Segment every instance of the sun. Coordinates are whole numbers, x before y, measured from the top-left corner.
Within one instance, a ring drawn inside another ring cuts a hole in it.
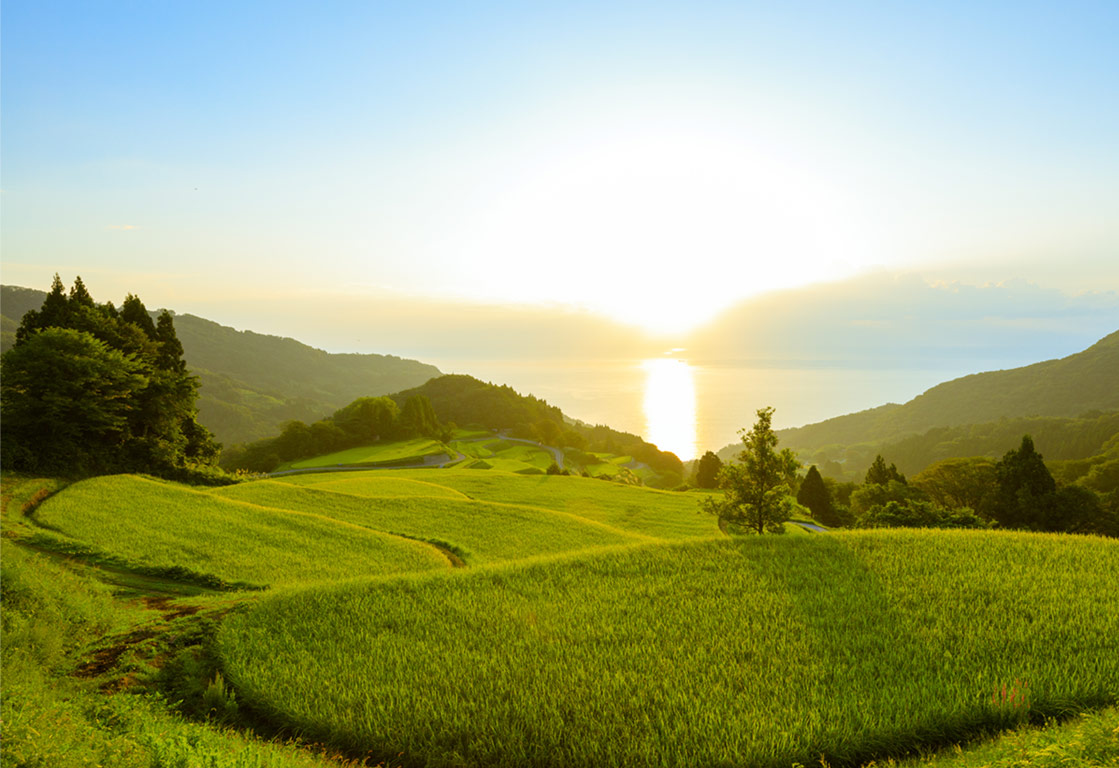
[[[456,244],[465,263],[488,263],[486,290],[491,297],[576,304],[657,334],[681,334],[708,320],[734,302],[751,295],[846,276],[859,266],[866,254],[864,231],[849,194],[774,146],[751,144],[724,132],[679,128],[659,131],[647,129],[601,135],[552,154],[542,154],[494,187]]]

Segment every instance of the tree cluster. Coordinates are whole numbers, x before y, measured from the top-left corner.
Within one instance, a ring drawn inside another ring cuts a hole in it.
[[[979,457],[945,459],[926,468],[909,483],[879,456],[868,473],[866,482],[852,491],[850,498],[851,523],[857,527],[994,527],[1006,529],[1119,535],[1119,492],[1096,493],[1092,488],[1076,484],[1058,485],[1035,447],[1031,436],[1025,435],[1018,448],[1007,452],[1000,461]]]
[[[142,472],[184,479],[203,479],[214,464],[220,447],[196,419],[197,379],[188,373],[171,314],[164,310],[154,322],[141,300],[130,293],[119,310],[111,303],[96,304],[79,276],[68,293],[57,275],[40,309],[27,312],[16,334],[15,345],[2,359],[3,466],[7,469],[68,476],[117,472]]]
[[[404,401],[403,409],[388,396],[359,398],[330,416],[309,425],[297,420],[285,423],[279,436],[232,447],[222,455],[222,465],[229,469],[242,469],[255,472],[270,472],[282,463],[326,454],[379,441],[424,437],[443,440],[449,439],[453,424],[443,425],[437,418],[430,402],[424,395],[414,395]]]

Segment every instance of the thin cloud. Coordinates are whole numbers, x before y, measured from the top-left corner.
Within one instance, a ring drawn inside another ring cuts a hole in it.
[[[106,229],[115,230],[126,231],[138,229],[138,225],[125,224],[123,225],[109,225]]]

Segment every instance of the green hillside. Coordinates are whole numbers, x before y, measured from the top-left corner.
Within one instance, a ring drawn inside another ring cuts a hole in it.
[[[948,458],[982,456],[997,459],[1020,442],[1022,435],[1029,434],[1048,463],[1084,460],[1105,451],[1108,444],[1119,438],[1119,411],[1096,415],[1090,414],[1077,418],[1033,417],[1007,418],[992,422],[933,428],[925,432],[893,441],[867,442],[851,445],[830,445],[815,449],[802,449],[798,452],[803,463],[830,467],[830,476],[861,480],[877,454],[885,456],[905,474],[913,475],[934,463]]]
[[[199,421],[227,446],[276,434],[283,423],[290,420],[315,421],[361,396],[386,394],[418,385],[441,373],[433,366],[389,355],[327,353],[294,340],[230,328],[194,315],[174,315],[175,330],[182,344],[189,369],[200,378]],[[0,307],[4,320],[3,352],[14,343],[14,331],[25,312],[40,308],[46,292],[15,286],[1,286]]]
[[[1093,412],[1119,412],[1119,332],[1115,332],[1081,353],[1020,368],[976,374],[937,385],[904,405],[891,404],[797,428],[778,431],[781,444],[821,463],[827,460],[843,461],[849,458],[859,465],[868,451],[870,459],[885,446],[934,430],[1033,417],[1049,419],[1071,419]],[[941,433],[929,440],[938,444],[969,441],[968,430]],[[906,464],[910,471],[929,463],[914,450],[914,458]],[[1003,453],[1006,447],[984,447],[979,453]],[[730,445],[719,452],[721,456],[731,457],[738,448]],[[943,459],[943,449],[929,448],[927,455]],[[864,446],[850,457],[847,450],[853,446]],[[1081,458],[1089,454],[1063,455],[1059,458]],[[981,431],[991,433],[997,430],[991,425]]]

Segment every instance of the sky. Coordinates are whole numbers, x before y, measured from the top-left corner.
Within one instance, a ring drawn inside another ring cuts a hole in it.
[[[500,317],[561,316],[577,328],[632,328],[635,338],[676,338],[723,321],[740,307],[813,285],[864,285],[876,275],[916,275],[927,285],[959,284],[982,307],[982,286],[1030,284],[1058,303],[1082,299],[1100,315],[1115,310],[1119,271],[1119,9],[1115,2],[721,3],[65,2],[8,0],[1,10],[0,280],[46,290],[55,271],[67,282],[80,273],[99,301],[137,292],[146,302],[248,328],[294,336],[331,350],[409,352],[354,324],[428,317],[466,354],[477,329],[500,328]]]

